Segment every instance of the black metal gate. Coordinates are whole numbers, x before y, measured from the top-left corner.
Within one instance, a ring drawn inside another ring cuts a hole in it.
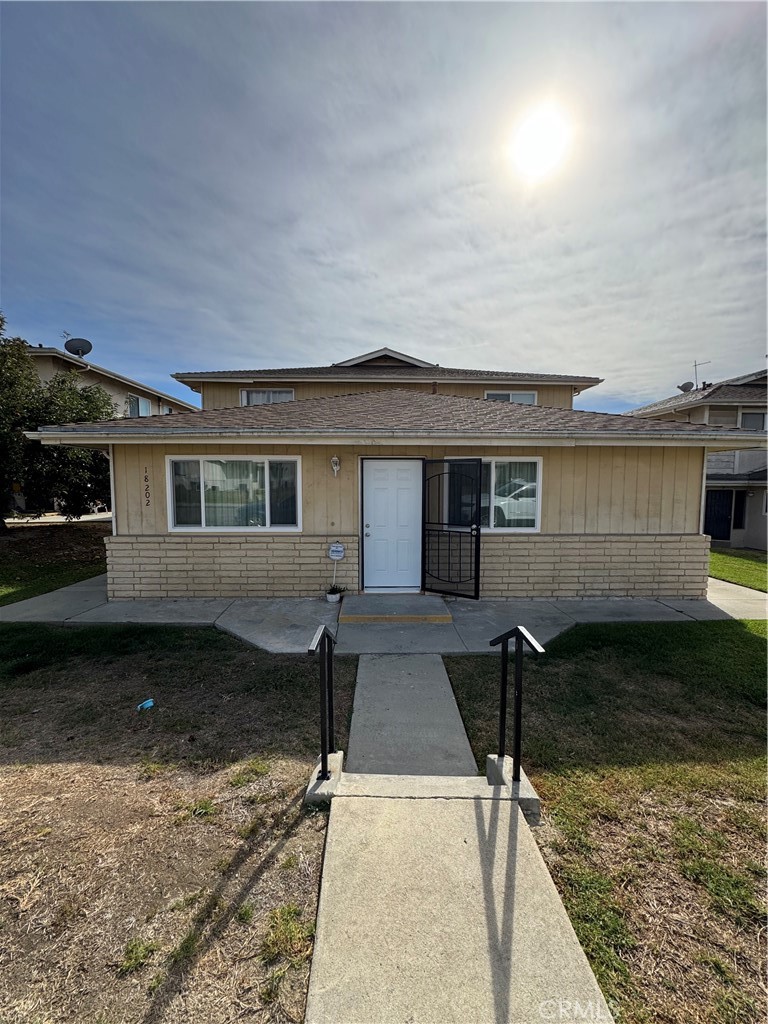
[[[427,591],[479,599],[481,490],[482,474],[482,461],[478,459],[424,460],[423,502],[422,588]]]
[[[711,489],[706,491],[704,533],[709,535],[714,540],[730,540],[731,534],[733,499],[733,489]]]

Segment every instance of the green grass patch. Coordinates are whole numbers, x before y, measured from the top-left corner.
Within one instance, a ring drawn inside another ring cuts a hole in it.
[[[233,641],[225,634],[213,629],[197,629],[172,626],[154,626],[132,625],[118,626],[58,627],[39,624],[14,623],[0,625],[0,685],[16,687],[19,677],[35,675],[34,679],[25,680],[25,685],[49,686],[55,672],[64,683],[67,672],[76,670],[80,659],[98,663],[103,668],[125,659],[141,659],[143,663],[151,655],[167,674],[166,685],[178,689],[189,685],[189,681],[207,677],[212,666],[208,662],[233,651]],[[187,669],[192,670],[195,657],[201,658],[203,672],[186,673]],[[104,674],[108,676],[114,674],[108,670]]]
[[[273,963],[279,960],[285,961],[291,966],[298,966],[310,957],[312,950],[312,940],[314,933],[314,923],[302,921],[302,911],[297,905],[290,903],[270,911],[268,931],[261,948],[262,957],[265,963]]]
[[[60,563],[37,565],[14,564],[10,565],[0,563],[0,606],[6,605],[32,598],[104,573],[106,569],[104,563],[82,562],[74,562],[69,564]]]
[[[186,934],[175,948],[171,952],[169,956],[170,963],[177,966],[187,964],[195,955],[197,951],[199,943],[199,937],[193,929]]]
[[[122,960],[118,967],[118,975],[125,976],[132,973],[144,967],[151,957],[153,953],[159,949],[158,943],[138,938],[134,938],[127,943]]]
[[[245,786],[268,774],[270,769],[268,763],[262,759],[258,758],[253,758],[248,760],[245,764],[241,766],[230,776],[229,785],[235,788],[240,788]]]
[[[768,569],[766,552],[743,549],[719,549],[711,549],[710,556],[710,575],[715,578],[763,592],[768,592]]]
[[[569,866],[560,874],[560,882],[564,892],[564,898],[569,914],[583,946],[597,974],[624,982],[629,980],[630,972],[621,954],[636,947],[637,941],[628,927],[621,906],[614,897],[614,884],[608,875],[595,870],[574,864]]]
[[[218,810],[213,800],[209,797],[204,797],[184,805],[181,809],[181,813],[178,818],[179,821],[187,821],[195,819],[202,820],[210,819],[216,816]]]
[[[243,903],[238,908],[235,915],[238,922],[245,924],[249,924],[253,921],[254,915],[254,906],[250,903]]]
[[[753,1021],[750,1008],[760,1000],[760,969],[755,959],[756,937],[764,913],[761,863],[764,846],[766,622],[717,621],[696,623],[604,624],[577,627],[549,643],[546,655],[525,660],[522,749],[524,766],[538,791],[553,828],[539,836],[563,900],[606,996],[616,1003],[624,1024],[644,1024],[658,1019],[683,1024],[692,1019],[722,1022]],[[486,754],[497,749],[500,660],[491,655],[444,658],[479,769],[483,771]],[[647,922],[679,905],[680,913],[672,962]],[[736,967],[720,971],[714,963],[726,946],[734,950]],[[686,917],[690,906],[699,908],[691,917],[709,922],[702,931]],[[512,741],[513,721],[509,707],[508,736]],[[646,969],[650,955],[656,962],[653,970]]]

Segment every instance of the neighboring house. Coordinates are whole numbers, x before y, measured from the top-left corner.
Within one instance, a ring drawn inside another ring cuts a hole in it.
[[[768,508],[766,502],[766,480],[768,460],[765,446],[755,450],[719,451],[708,456],[706,470],[706,504],[703,530],[717,543],[763,550],[767,548]],[[706,383],[675,396],[632,411],[627,415],[673,421],[762,430],[766,425],[766,371],[762,370],[716,383]]]
[[[133,417],[182,412],[196,411],[197,407],[153,388],[91,363],[68,352],[52,347],[38,345],[29,347],[29,353],[33,358],[35,367],[42,382],[47,382],[57,373],[64,371],[73,371],[79,374],[84,385],[100,385],[113,399],[119,415]]]
[[[86,444],[110,451],[116,499],[113,534],[107,541],[110,598],[307,596],[322,593],[332,579],[331,544],[344,546],[336,581],[352,590],[388,592],[428,590],[471,597],[654,596],[701,598],[706,592],[709,541],[700,528],[705,453],[762,445],[764,432],[572,410],[572,395],[599,382],[598,378],[446,368],[384,349],[333,366],[176,375],[203,393],[203,412],[41,428],[29,435],[47,444]]]

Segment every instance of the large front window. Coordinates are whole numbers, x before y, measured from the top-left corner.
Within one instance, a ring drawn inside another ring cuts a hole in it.
[[[169,459],[169,488],[170,524],[173,529],[199,529],[220,530],[296,529],[300,528],[299,464],[297,459],[268,458],[264,459],[226,458],[218,459],[194,457]]]

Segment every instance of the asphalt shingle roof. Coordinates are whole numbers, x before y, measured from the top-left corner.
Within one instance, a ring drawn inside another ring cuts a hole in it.
[[[39,428],[42,432],[103,435],[107,433],[124,437],[147,434],[222,434],[286,435],[309,433],[437,436],[442,435],[494,436],[571,435],[579,433],[613,435],[687,436],[732,434],[738,437],[753,433],[734,428],[716,427],[610,414],[500,402],[396,389],[339,396],[316,398],[276,404],[137,418],[131,418]]]
[[[673,396],[630,411],[624,415],[631,416],[645,416],[677,410],[702,404],[734,403],[756,405],[764,404],[766,400],[766,385],[747,383],[738,385],[729,380],[712,384],[707,387]],[[734,377],[733,381],[741,379]]]

